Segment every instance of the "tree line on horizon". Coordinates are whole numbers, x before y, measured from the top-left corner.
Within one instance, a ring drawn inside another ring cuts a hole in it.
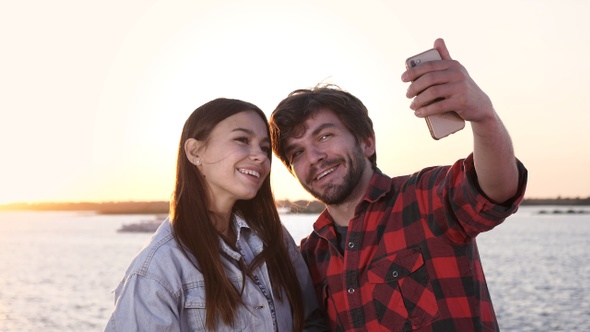
[[[16,211],[20,210],[33,211],[93,211],[99,214],[167,214],[169,211],[169,201],[125,201],[121,202],[33,202],[35,203],[21,202],[0,205],[0,211]],[[316,200],[311,201],[303,200],[292,201],[288,200],[278,200],[277,205],[281,210],[285,210],[290,213],[321,213],[324,209],[324,204]],[[536,206],[545,205],[590,206],[590,197],[584,198],[566,198],[559,197],[555,198],[524,198],[522,205]]]

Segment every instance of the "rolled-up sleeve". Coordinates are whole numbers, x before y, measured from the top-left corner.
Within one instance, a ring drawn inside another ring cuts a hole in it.
[[[500,205],[487,198],[478,185],[477,176],[473,161],[473,156],[471,153],[466,159],[458,161],[451,167],[446,175],[445,185],[439,193],[442,203],[441,205],[447,207],[445,214],[448,219],[452,214],[457,220],[468,237],[474,237],[478,234],[490,230],[501,223],[508,217],[516,212],[522,200],[523,200],[527,182],[527,171],[523,164],[518,160],[516,160],[519,176],[518,190],[514,197]]]

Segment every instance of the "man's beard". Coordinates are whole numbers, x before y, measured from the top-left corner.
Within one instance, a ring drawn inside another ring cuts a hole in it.
[[[341,159],[342,162],[346,162],[346,164],[348,171],[345,175],[341,184],[330,184],[323,187],[325,188],[322,193],[317,191],[300,181],[302,185],[310,194],[323,203],[327,205],[336,205],[344,203],[358,185],[365,170],[365,157],[361,149],[357,147],[358,148],[353,151],[352,158],[347,160]],[[323,163],[328,165],[333,164],[330,160]]]

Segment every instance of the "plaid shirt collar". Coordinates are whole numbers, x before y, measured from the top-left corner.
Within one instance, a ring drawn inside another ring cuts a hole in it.
[[[368,205],[377,201],[392,190],[392,182],[390,177],[381,172],[380,168],[376,168],[372,177],[367,191],[355,209],[355,214],[364,211]],[[333,228],[334,221],[326,208],[320,215],[314,225],[314,230],[319,234],[323,236],[329,235],[326,233],[332,233],[335,237],[335,232]]]

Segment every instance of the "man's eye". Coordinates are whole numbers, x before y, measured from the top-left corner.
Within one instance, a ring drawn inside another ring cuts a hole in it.
[[[292,161],[298,157],[302,152],[302,150],[299,150],[295,151],[295,152],[291,154],[290,160]]]
[[[319,137],[319,141],[322,141],[330,137],[331,136],[333,135],[331,134],[324,134]]]

